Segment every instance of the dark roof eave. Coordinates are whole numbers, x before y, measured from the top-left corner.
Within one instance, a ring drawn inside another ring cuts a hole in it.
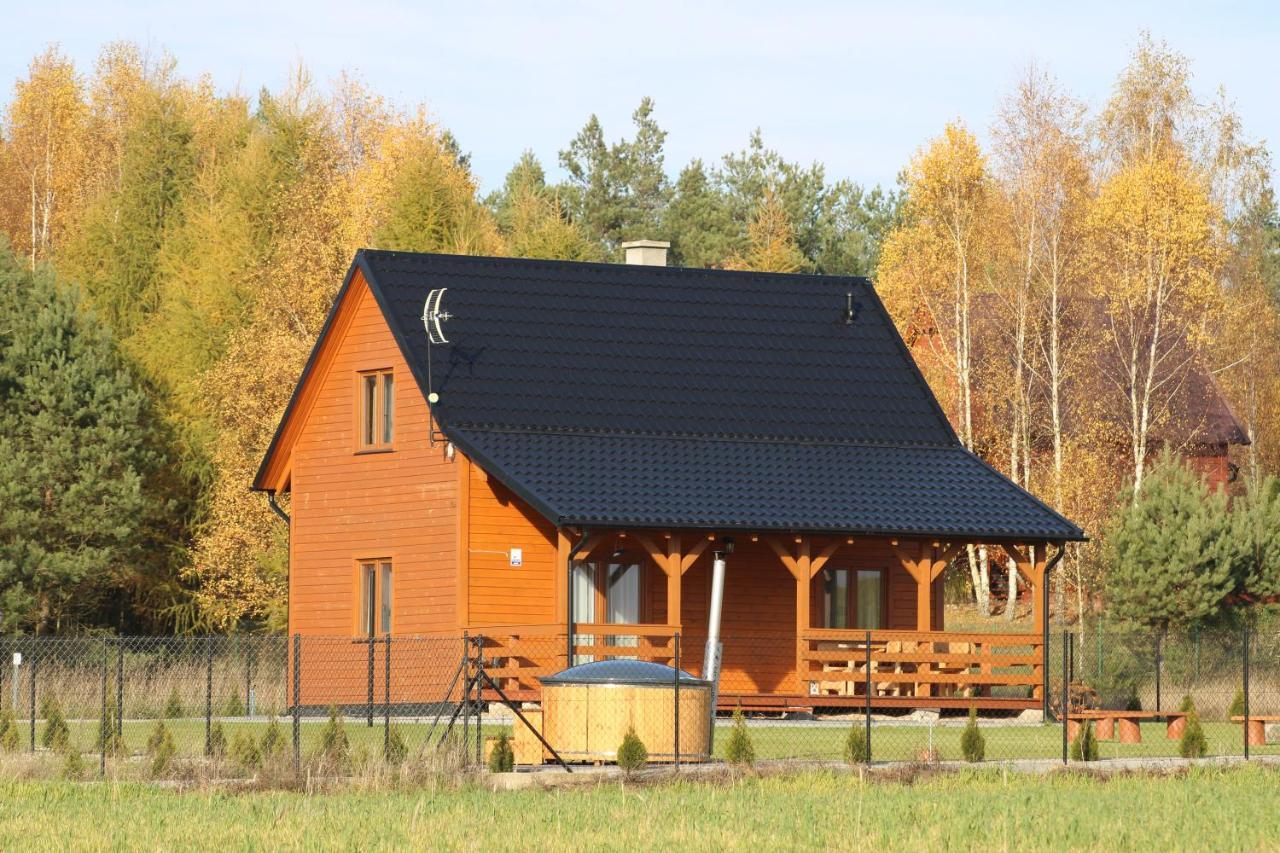
[[[1034,541],[1061,542],[1090,542],[1085,532],[1077,530],[1071,533],[1039,531],[1033,533],[966,531],[895,530],[886,528],[840,529],[812,527],[778,526],[732,523],[714,525],[703,522],[689,522],[656,523],[646,520],[610,519],[563,517],[558,520],[561,526],[602,528],[613,527],[652,530],[695,530],[709,532],[735,531],[740,532],[763,532],[885,538],[954,540],[961,539],[994,544],[1016,544]]]

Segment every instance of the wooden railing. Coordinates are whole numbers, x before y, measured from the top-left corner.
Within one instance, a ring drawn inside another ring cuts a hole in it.
[[[870,632],[870,681],[873,700],[879,698],[990,697],[994,688],[1026,698],[1040,698],[1043,684],[1043,647],[1040,635],[1020,634],[895,631],[877,630]],[[812,696],[867,696],[867,631],[812,629],[802,632],[798,656],[800,689]]]
[[[479,629],[474,632],[484,637],[486,670],[505,690],[524,695],[539,690],[538,678],[558,672],[570,665],[568,646],[562,626],[529,625]],[[678,629],[664,625],[626,625],[599,623],[577,623],[575,627],[572,663],[613,658],[629,658],[671,665],[674,660],[674,634]]]

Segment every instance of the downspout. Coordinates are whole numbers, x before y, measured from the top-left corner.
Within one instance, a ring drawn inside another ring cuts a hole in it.
[[[574,609],[574,575],[573,568],[576,557],[587,543],[590,537],[590,528],[583,527],[579,539],[568,552],[565,569],[567,576],[567,623],[566,668],[573,666],[574,639],[576,624]]]
[[[1042,692],[1042,712],[1044,721],[1048,719],[1050,711],[1049,682],[1050,665],[1049,660],[1050,656],[1049,649],[1050,634],[1049,619],[1049,590],[1051,573],[1064,556],[1066,548],[1065,542],[1059,542],[1057,552],[1046,565],[1042,583],[1042,599],[1041,603],[1043,616],[1042,633],[1042,675],[1043,679]],[[1063,684],[1064,695],[1069,689],[1069,685]]]

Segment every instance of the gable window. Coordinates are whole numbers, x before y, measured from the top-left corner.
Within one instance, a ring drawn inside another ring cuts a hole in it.
[[[363,450],[374,450],[391,449],[394,435],[394,375],[390,369],[359,373],[357,386],[359,423],[358,421],[359,448]]]
[[[880,570],[826,569],[822,574],[822,608],[823,626],[827,628],[846,628],[872,630],[884,627],[885,597],[884,573]]]
[[[361,635],[370,637],[389,634],[392,630],[392,563],[388,558],[378,560],[364,560],[359,563],[360,596],[359,629]]]

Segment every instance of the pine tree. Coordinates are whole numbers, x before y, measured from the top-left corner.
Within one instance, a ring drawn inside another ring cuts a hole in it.
[[[800,272],[807,267],[808,262],[796,243],[794,228],[780,197],[771,185],[766,190],[754,212],[747,230],[747,244],[744,251],[730,259],[726,266],[733,269],[788,273]]]
[[[1179,743],[1179,753],[1184,758],[1201,758],[1208,754],[1208,744],[1198,712],[1188,696],[1184,703],[1186,716],[1182,733]]]
[[[41,736],[41,743],[45,748],[55,751],[62,751],[68,749],[70,742],[70,732],[59,703],[55,700],[49,702],[45,714],[45,726]]]
[[[488,758],[488,770],[492,773],[502,773],[511,772],[514,767],[514,755],[509,736],[504,729],[498,736]],[[619,764],[622,760],[622,751],[619,750]]]
[[[850,765],[870,762],[870,751],[864,725],[856,721],[851,726],[844,745],[844,760]]]
[[[152,492],[152,484],[164,479],[165,456],[155,414],[140,382],[121,359],[108,332],[79,304],[75,293],[45,272],[31,274],[21,269],[12,255],[0,249],[0,491],[0,628],[43,632],[93,620],[118,597],[123,610],[141,582],[135,569],[156,543],[148,526],[169,508],[164,495]],[[125,614],[114,608],[118,622]]]
[[[1225,600],[1234,588],[1231,529],[1225,494],[1211,491],[1195,472],[1165,451],[1134,497],[1120,509],[1108,535],[1109,571],[1107,600],[1112,613],[1133,623],[1165,632],[1171,627],[1204,623],[1218,616]]]

